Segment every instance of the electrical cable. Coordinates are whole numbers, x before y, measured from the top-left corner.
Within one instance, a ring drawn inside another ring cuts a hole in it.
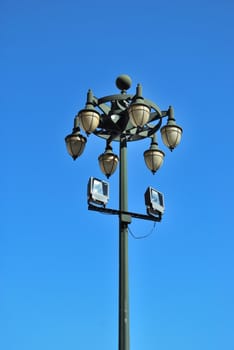
[[[156,222],[154,222],[153,227],[148,234],[142,236],[138,236],[134,235],[130,228],[128,226],[128,230],[131,236],[135,239],[143,239],[147,238],[151,235],[152,235],[153,232],[156,226]]]

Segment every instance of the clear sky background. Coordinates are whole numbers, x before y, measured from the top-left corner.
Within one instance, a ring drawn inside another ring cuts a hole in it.
[[[104,141],[91,135],[81,158],[74,162],[66,151],[64,137],[72,131],[74,115],[85,106],[87,89],[91,88],[97,97],[118,93],[114,80],[121,74],[127,74],[133,79],[129,93],[134,94],[137,83],[143,84],[143,95],[157,103],[163,111],[173,104],[177,122],[184,130],[182,142],[173,153],[165,148],[159,136],[159,146],[166,154],[163,167],[153,176],[144,164],[143,153],[149,146],[149,140],[128,144],[129,210],[145,213],[144,192],[149,185],[164,193],[166,209],[163,219],[148,238],[138,240],[129,235],[130,305],[130,328],[131,350],[234,350],[234,246],[233,211],[234,179],[233,152],[234,42],[234,2],[230,0],[162,1],[106,1],[2,0],[0,6],[1,58],[1,182],[0,211],[1,215],[0,254],[0,349],[5,350],[44,350],[117,349],[118,337],[118,218],[87,211],[86,187],[90,176],[105,179],[98,166],[97,158],[105,149]],[[130,227],[132,233],[138,237],[151,233],[153,223],[134,219]],[[118,208],[118,170],[110,179],[110,208]],[[114,143],[114,152],[118,154],[118,144]]]

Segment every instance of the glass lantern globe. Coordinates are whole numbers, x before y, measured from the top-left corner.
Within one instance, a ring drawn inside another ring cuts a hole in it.
[[[180,127],[175,124],[174,125],[169,122],[168,123],[168,124],[161,128],[161,134],[163,142],[171,151],[180,143],[182,134],[183,131],[181,127]]]
[[[84,150],[87,139],[78,132],[76,132],[66,136],[65,140],[68,153],[69,153],[74,160],[82,154]]]
[[[150,148],[144,152],[144,159],[147,167],[151,170],[153,174],[162,166],[164,160],[164,156],[165,156],[164,152],[159,149],[156,140],[156,136],[155,134],[150,147]]]
[[[100,168],[103,174],[105,174],[107,177],[108,178],[114,173],[117,167],[119,159],[117,155],[116,155],[112,152],[112,148],[109,146],[108,146],[104,153],[100,155],[98,159]]]
[[[92,109],[85,109],[81,111],[80,111],[78,115],[80,125],[83,130],[88,134],[89,134],[95,131],[99,124],[100,116],[98,112],[96,110]]]
[[[148,105],[144,102],[144,98],[142,96],[142,86],[138,83],[136,90],[136,94],[131,104],[128,109],[128,114],[131,122],[134,127],[142,127],[148,122],[150,115],[150,109]]]
[[[150,114],[150,108],[146,105],[143,103],[134,103],[128,108],[128,112],[131,123],[136,127],[142,127],[148,122]]]
[[[147,167],[151,170],[153,174],[162,166],[165,154],[164,153],[164,152],[158,149],[150,149],[144,152],[144,159]]]

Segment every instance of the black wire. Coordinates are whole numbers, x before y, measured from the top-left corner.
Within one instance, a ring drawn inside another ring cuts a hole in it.
[[[153,227],[148,234],[142,236],[138,236],[134,235],[130,228],[128,226],[128,230],[131,235],[134,239],[143,239],[147,238],[151,235],[152,235],[153,232],[155,228],[156,224],[156,222],[154,222]]]

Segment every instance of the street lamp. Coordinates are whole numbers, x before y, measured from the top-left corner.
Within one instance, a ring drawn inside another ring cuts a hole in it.
[[[74,126],[72,134],[67,135],[65,139],[67,150],[74,160],[82,154],[84,150],[85,146],[85,145],[87,141],[86,137],[85,137],[80,134],[80,130],[79,125],[78,127],[79,121],[77,117],[74,120]]]
[[[161,111],[159,107],[152,101],[144,98],[142,94],[142,86],[138,83],[135,95],[128,94],[127,91],[131,86],[131,78],[126,75],[121,75],[116,80],[116,86],[121,92],[117,94],[98,98],[94,96],[91,90],[88,91],[86,104],[84,109],[78,112],[74,124],[73,132],[65,138],[68,153],[75,159],[83,153],[86,143],[86,138],[80,134],[80,128],[85,131],[87,135],[93,134],[106,140],[106,147],[104,153],[101,154],[98,159],[101,170],[108,178],[114,173],[119,163],[119,210],[114,210],[105,208],[109,194],[109,189],[108,185],[95,178],[90,178],[88,189],[88,193],[89,209],[117,214],[119,217],[119,350],[129,350],[129,302],[128,279],[128,226],[131,222],[132,217],[156,221],[160,221],[164,210],[164,202],[163,195],[159,192],[149,187],[145,194],[145,200],[148,215],[144,215],[128,212],[127,149],[128,142],[137,141],[149,138],[151,142],[150,148],[144,152],[144,159],[147,167],[155,174],[162,165],[165,154],[159,149],[156,137],[156,132],[160,129],[163,142],[171,151],[180,143],[182,132],[182,128],[176,125],[173,109],[170,105],[168,110]],[[115,141],[119,142],[119,157],[113,153],[111,143]],[[167,124],[161,128],[162,122],[165,117],[168,117]],[[93,206],[90,202],[97,204],[99,206]]]
[[[114,173],[118,164],[119,159],[118,156],[113,153],[112,148],[110,145],[111,144],[107,144],[105,152],[98,157],[99,165],[101,170],[107,177],[108,178]]]

